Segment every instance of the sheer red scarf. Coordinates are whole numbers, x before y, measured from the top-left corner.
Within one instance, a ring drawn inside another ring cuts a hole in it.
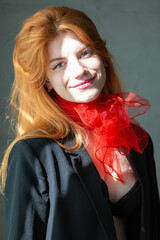
[[[142,154],[148,143],[148,135],[145,130],[143,130],[138,122],[135,118],[136,116],[144,114],[150,106],[149,101],[133,93],[122,93],[114,95],[110,94],[106,94],[102,93],[97,99],[91,102],[87,103],[80,103],[70,102],[63,99],[60,96],[56,95],[56,99],[57,103],[62,109],[67,114],[76,122],[90,131],[94,132],[94,153],[97,160],[101,162],[103,166],[106,173],[110,175],[115,179],[119,180],[124,183],[123,177],[116,152],[117,151],[123,155],[127,155],[130,151],[131,148],[138,152]],[[88,139],[93,143],[92,139]]]

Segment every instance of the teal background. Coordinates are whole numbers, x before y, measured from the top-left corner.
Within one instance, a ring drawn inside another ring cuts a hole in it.
[[[72,0],[60,0],[56,1],[46,0],[0,0],[0,134],[0,158],[1,160],[9,140],[12,136],[9,129],[9,122],[6,118],[6,115],[9,95],[14,76],[12,61],[12,53],[14,45],[14,40],[21,27],[22,22],[28,17],[32,15],[40,9],[50,6],[67,6],[79,9],[85,12],[95,23],[102,37],[107,40],[107,44],[108,48],[114,57],[117,64],[118,71],[126,91],[131,91],[136,93],[149,100],[151,104],[151,108],[144,116],[137,118],[143,126],[150,134],[154,143],[156,165],[158,182],[160,187],[160,163],[159,159],[160,153],[160,79],[160,0]],[[1,194],[0,199],[0,239],[4,240],[4,207],[3,200],[4,198]]]

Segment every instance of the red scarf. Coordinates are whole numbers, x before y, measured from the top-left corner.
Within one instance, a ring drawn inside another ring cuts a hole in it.
[[[99,98],[91,102],[87,103],[80,103],[70,102],[63,99],[60,96],[56,95],[57,102],[60,107],[76,122],[94,133],[94,142],[95,156],[97,160],[101,162],[103,166],[106,173],[110,175],[115,179],[117,179],[124,183],[123,176],[119,165],[119,161],[115,150],[117,150],[123,155],[127,155],[130,151],[132,149],[142,154],[148,143],[148,135],[145,130],[141,128],[137,120],[134,119],[136,116],[144,114],[150,106],[149,101],[133,93],[122,93],[114,95],[110,94],[106,94],[102,93]],[[113,167],[116,166],[116,169]]]

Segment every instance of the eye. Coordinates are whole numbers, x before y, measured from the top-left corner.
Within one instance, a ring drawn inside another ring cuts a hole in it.
[[[93,51],[93,50],[89,48],[90,49],[86,49],[82,51],[80,56],[83,58],[87,58],[92,56],[94,52]]]
[[[65,62],[60,62],[56,64],[53,68],[53,70],[58,70],[62,69],[65,65]]]

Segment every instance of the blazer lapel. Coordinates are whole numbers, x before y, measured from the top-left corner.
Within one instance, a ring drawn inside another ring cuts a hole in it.
[[[106,185],[100,177],[88,153],[84,148],[82,151],[77,152],[77,155],[71,155],[71,160],[75,171],[79,177],[87,193],[96,212],[99,221],[101,225],[107,240],[117,240],[115,229],[112,217],[112,214],[109,202],[107,186]]]
[[[146,161],[146,157],[145,150],[143,154],[138,153],[133,150],[132,149],[130,153],[127,157],[137,176],[141,185],[142,193],[142,200],[141,219],[141,231],[146,237],[146,239],[149,239],[149,234],[150,228],[149,230],[150,222],[150,213],[149,215],[150,207],[150,184],[147,172],[148,172]]]

